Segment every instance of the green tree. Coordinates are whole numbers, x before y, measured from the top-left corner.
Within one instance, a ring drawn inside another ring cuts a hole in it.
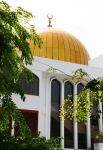
[[[12,93],[18,94],[20,95],[22,100],[24,101],[25,99],[24,93],[18,84],[18,79],[21,73],[23,73],[28,80],[31,80],[32,76],[31,72],[26,67],[27,64],[32,64],[33,58],[29,45],[29,40],[33,40],[35,45],[39,46],[39,48],[41,44],[41,40],[37,34],[34,26],[29,24],[30,20],[30,19],[34,17],[31,13],[24,10],[23,8],[19,7],[17,9],[13,10],[11,8],[8,4],[3,1],[1,2],[0,3],[0,132],[1,132],[5,131],[8,127],[9,121],[11,117],[16,123],[16,124],[20,126],[20,132],[23,136],[24,135],[29,131],[25,125],[24,127],[24,123],[22,119],[22,116],[18,110],[12,98]]]
[[[86,123],[88,118],[88,117],[92,117],[92,116],[96,118],[100,117],[100,115],[101,111],[99,107],[98,107],[100,102],[103,103],[103,78],[96,78],[92,79],[84,70],[80,69],[77,69],[71,76],[71,80],[76,84],[81,81],[84,81],[85,83],[84,87],[81,93],[77,95],[76,99],[72,102],[69,95],[67,99],[65,99],[61,106],[60,110],[60,114],[61,118],[67,119],[74,120],[77,122],[81,122]],[[95,104],[95,108],[94,106]]]

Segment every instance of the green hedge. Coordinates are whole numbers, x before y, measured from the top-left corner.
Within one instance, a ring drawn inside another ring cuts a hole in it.
[[[11,136],[4,134],[5,135],[1,134],[0,135],[0,150],[61,150],[61,146],[60,143],[61,139],[59,138],[51,138],[50,140],[46,140],[46,138],[45,137],[33,136],[23,137],[25,138],[21,137],[17,137]]]

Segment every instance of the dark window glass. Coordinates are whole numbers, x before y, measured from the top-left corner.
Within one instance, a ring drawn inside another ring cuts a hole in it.
[[[93,102],[93,107],[92,108],[93,110],[92,111],[93,113],[91,117],[91,145],[92,147],[90,148],[94,149],[94,143],[96,143],[97,142],[96,137],[96,136],[99,131],[98,117],[97,119],[95,115],[96,115],[96,109],[98,106],[98,105],[97,101],[93,98],[91,98],[92,104]]]
[[[55,78],[51,83],[51,122],[50,126],[51,124],[50,133],[50,137],[60,137],[60,119],[59,115],[60,103],[60,85],[59,80],[58,82]]]
[[[38,111],[26,110],[20,110],[23,115],[24,118],[26,122],[32,133],[33,134],[37,133],[36,134],[39,132],[38,131]],[[14,128],[15,132],[14,133],[16,136],[19,135],[19,127],[17,126]]]
[[[4,70],[4,74],[7,78],[11,79],[11,76],[8,70]]]
[[[86,125],[83,123],[78,123],[78,148],[81,149],[87,148],[87,144],[86,131]],[[80,94],[80,93],[83,89],[84,85],[81,83],[80,82],[77,86],[77,95]],[[82,101],[82,100],[81,99],[81,101]]]
[[[80,94],[81,91],[83,90],[84,86],[82,83],[79,83],[77,86],[77,95]]]
[[[78,123],[78,148],[81,149],[86,149],[87,148],[87,144],[86,131],[86,125],[83,124],[85,123]]]
[[[73,121],[72,121],[68,119],[67,118],[64,122],[64,147],[67,148],[73,148],[74,146],[74,134],[73,125]],[[68,81],[67,81],[64,86],[64,97],[65,99],[68,98],[68,95],[72,96],[71,97],[71,101],[73,101],[73,85]]]
[[[9,125],[7,130],[7,134],[10,135],[11,135],[12,129],[12,118],[10,116],[9,121]]]
[[[19,83],[21,87],[24,91],[25,94],[33,95],[37,95],[38,97],[39,93],[39,78],[35,75],[33,73],[33,80],[29,82],[28,82],[24,76],[22,75],[20,76]]]

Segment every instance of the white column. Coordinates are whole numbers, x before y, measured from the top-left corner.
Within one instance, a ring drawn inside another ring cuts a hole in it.
[[[45,91],[46,95],[45,93],[46,103],[45,102],[46,106],[46,124],[45,128],[46,138],[49,139],[50,137],[50,126],[51,112],[51,81],[49,77],[48,77],[46,81],[46,93]]]
[[[64,121],[65,120],[61,119],[61,130],[60,128],[61,132],[60,133],[62,138],[63,138],[61,142],[62,146],[62,150],[64,147]],[[64,84],[62,82],[61,91],[61,104],[64,100]]]
[[[102,123],[102,113],[101,114],[100,112],[99,124],[99,129],[100,131],[103,130]],[[102,104],[103,103],[99,102],[99,108],[101,112],[102,112]]]
[[[91,129],[90,118],[88,118],[87,123],[87,147],[88,149],[91,148]],[[89,96],[89,92],[87,95],[88,102],[90,100]]]
[[[88,118],[87,125],[87,147],[88,149],[91,148],[91,131],[90,118]]]
[[[78,127],[77,122],[74,122],[74,149],[77,150],[78,148]],[[77,85],[75,85],[74,88],[74,94],[73,92],[74,98],[74,102],[76,100],[77,96]]]
[[[11,136],[14,136],[14,127],[15,123],[13,119],[12,121],[12,127],[11,132]]]
[[[45,136],[46,138],[46,130],[45,132],[46,128],[45,130],[46,124],[46,97],[45,99],[46,95],[46,90],[45,92],[46,86],[46,79],[45,74],[42,73],[40,77],[40,82],[41,80],[40,84],[39,88],[40,86],[40,99],[39,106],[38,121],[38,132],[40,132],[40,136]],[[48,94],[48,91],[47,92]]]

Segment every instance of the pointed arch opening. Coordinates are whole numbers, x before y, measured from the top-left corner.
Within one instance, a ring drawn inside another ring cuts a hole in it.
[[[59,81],[55,79],[53,81],[52,79],[51,86],[51,113],[50,128],[50,137],[56,137],[54,138],[59,137],[60,137],[60,120],[59,113],[60,107],[60,103],[61,93],[60,95],[61,91],[61,86]]]
[[[78,148],[81,149],[86,149],[87,147],[87,139],[86,126],[84,123],[78,123]],[[80,82],[77,86],[77,95],[79,95],[82,91],[84,87],[85,86],[81,83]]]
[[[64,121],[64,147],[67,148],[74,148],[74,134],[73,121],[72,121],[68,119],[67,119],[65,120]],[[65,81],[64,88],[64,99],[67,99],[69,95],[70,96],[72,96],[70,98],[72,102],[73,100],[73,86],[71,82],[67,81],[66,83]]]

